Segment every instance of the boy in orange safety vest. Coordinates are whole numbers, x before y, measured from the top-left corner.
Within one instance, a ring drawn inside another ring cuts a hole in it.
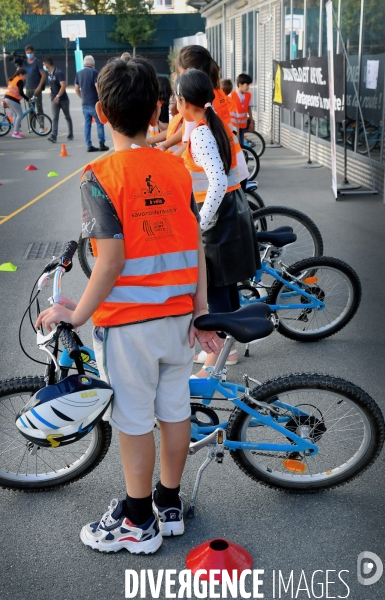
[[[110,421],[119,430],[121,454],[126,485],[126,499],[113,500],[103,517],[83,527],[80,536],[83,544],[104,552],[115,552],[122,548],[134,553],[152,554],[161,546],[163,536],[180,535],[184,532],[183,507],[179,494],[180,482],[190,442],[190,403],[189,384],[196,337],[205,351],[218,353],[223,344],[216,333],[197,330],[193,323],[197,316],[207,313],[206,268],[197,210],[192,193],[192,180],[181,158],[150,147],[146,140],[147,126],[156,124],[159,117],[157,77],[154,68],[145,58],[134,58],[127,62],[115,57],[99,73],[97,113],[101,122],[110,126],[115,152],[85,168],[81,181],[83,220],[83,237],[90,238],[97,260],[85,292],[73,312],[60,305],[54,305],[39,315],[35,326],[42,324],[50,331],[52,323],[69,322],[76,328],[92,317],[94,324],[93,336],[95,352],[101,376],[110,383],[114,391],[114,401]],[[152,495],[152,482],[155,458],[155,447],[153,435],[154,417],[158,419],[161,435],[160,478]]]
[[[251,98],[251,93],[248,91],[253,79],[247,74],[241,73],[237,78],[237,90],[230,95],[234,100],[237,108],[237,116],[239,131],[239,140],[240,144],[244,144],[244,134],[246,130],[250,131],[254,131],[255,127],[250,104]]]

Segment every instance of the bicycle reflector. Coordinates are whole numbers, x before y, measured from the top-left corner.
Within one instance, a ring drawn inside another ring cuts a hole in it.
[[[282,463],[283,466],[288,470],[292,472],[298,473],[302,473],[306,471],[307,469],[306,465],[304,465],[301,461],[293,459],[285,459]]]
[[[313,285],[317,283],[318,281],[318,277],[312,276],[311,276],[304,279],[303,282],[304,283],[308,285]]]

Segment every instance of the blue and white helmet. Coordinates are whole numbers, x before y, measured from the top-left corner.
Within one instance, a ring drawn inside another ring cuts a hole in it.
[[[111,402],[113,395],[113,389],[105,382],[87,375],[74,374],[67,377],[60,382],[40,389],[21,410],[16,419],[16,425],[22,435],[35,444],[44,447],[55,447],[73,443],[79,440],[90,432],[102,417]]]

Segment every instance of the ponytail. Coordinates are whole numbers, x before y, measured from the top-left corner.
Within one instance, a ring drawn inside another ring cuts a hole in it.
[[[207,74],[200,70],[196,69],[189,69],[182,74],[178,79],[175,86],[177,94],[193,105],[205,109],[205,117],[207,125],[214,137],[217,143],[220,155],[226,174],[230,172],[232,158],[229,137],[224,124],[221,119],[217,116],[211,104],[215,97],[212,84]]]
[[[206,110],[205,116],[207,124],[217,143],[221,159],[223,163],[226,175],[230,172],[232,158],[231,153],[231,149],[229,139],[222,121],[215,112],[212,106],[208,106]]]

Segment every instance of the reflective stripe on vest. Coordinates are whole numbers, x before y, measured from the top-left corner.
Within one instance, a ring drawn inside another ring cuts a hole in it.
[[[13,79],[9,81],[8,86],[5,91],[5,94],[14,98],[19,101],[23,98],[19,91],[18,86],[17,88],[17,83],[23,79],[18,75],[16,75]]]
[[[93,314],[94,325],[107,326],[121,325],[170,316],[188,314],[194,310],[192,296],[196,291],[198,276],[198,223],[191,209],[191,178],[184,166],[181,158],[149,148],[138,148],[117,152],[87,167],[92,170],[108,198],[112,203],[123,228],[125,261],[124,267],[108,296]],[[96,248],[95,241],[91,239],[92,246]]]
[[[193,268],[198,266],[198,254],[196,250],[189,250],[191,251],[177,252],[140,258],[126,260],[121,276],[133,276],[148,275],[158,273],[163,273],[170,271]]]
[[[192,295],[196,293],[197,284],[184,284],[186,285],[164,286],[156,286],[152,287],[148,286],[115,286],[107,297],[105,302],[110,303],[122,303],[149,304],[156,305],[163,304],[171,298],[182,296],[188,294]]]
[[[243,129],[247,127],[248,111],[249,106],[251,98],[251,93],[247,91],[244,95],[244,101],[242,105],[240,95],[236,91],[230,96],[235,102],[237,108],[237,112],[238,124],[239,128]]]

